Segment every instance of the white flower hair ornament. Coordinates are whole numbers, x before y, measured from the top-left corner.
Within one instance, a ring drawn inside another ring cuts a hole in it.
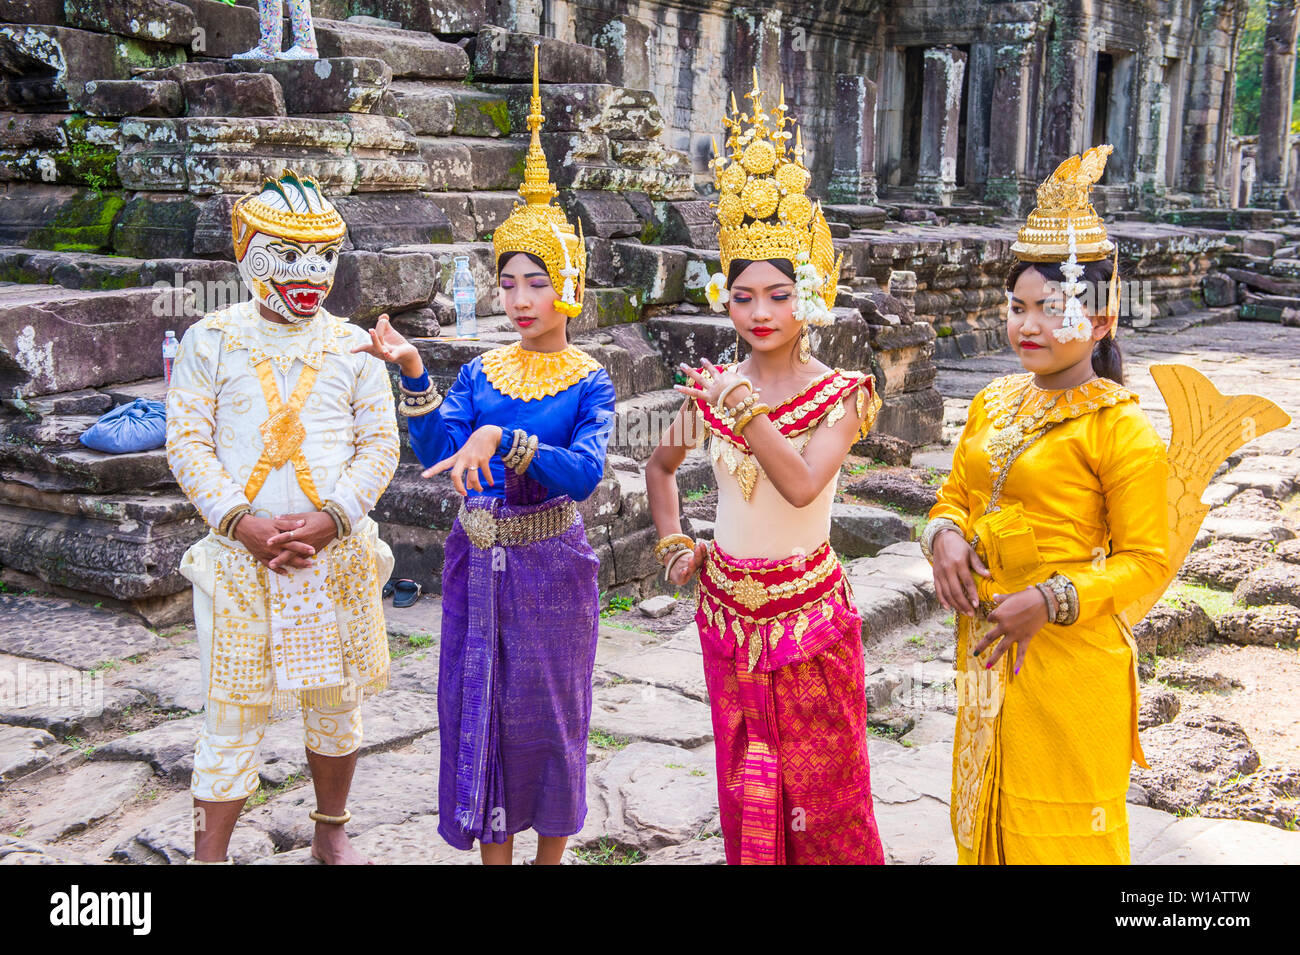
[[[720,272],[712,274],[704,290],[706,298],[714,312],[724,312],[731,296],[726,286],[726,276]]]
[[[794,315],[797,320],[819,326],[833,325],[833,316],[821,293],[824,281],[816,266],[810,262],[808,252],[798,255],[795,272],[795,296]]]
[[[1079,281],[1084,272],[1084,268],[1077,260],[1076,233],[1073,221],[1068,223],[1068,257],[1061,266],[1061,270],[1066,280],[1060,288],[1066,297],[1062,325],[1051,333],[1060,342],[1064,343],[1075,340],[1086,341],[1092,337],[1093,328],[1084,311],[1079,296],[1086,289],[1086,285]]]

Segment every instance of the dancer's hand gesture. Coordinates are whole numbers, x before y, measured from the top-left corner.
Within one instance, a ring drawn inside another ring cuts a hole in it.
[[[363,352],[377,357],[386,362],[397,364],[402,374],[408,378],[418,378],[423,370],[423,364],[416,348],[391,326],[387,313],[379,317],[374,328],[369,333],[371,340],[370,344],[358,346],[352,349],[352,353]]]
[[[1047,605],[1043,594],[1035,587],[1029,587],[1013,594],[994,594],[992,599],[997,606],[988,615],[988,619],[995,624],[973,648],[973,654],[977,655],[1002,638],[985,664],[987,670],[1014,644],[1018,646],[1014,670],[1018,673],[1025,659],[1030,640],[1048,621]]]
[[[446,471],[450,471],[452,481],[458,493],[467,497],[467,487],[483,492],[479,470],[483,471],[490,486],[494,485],[490,464],[500,445],[502,433],[501,426],[488,424],[481,427],[472,433],[464,445],[450,457],[438,462],[421,474],[425,478],[430,478]]]
[[[721,370],[706,358],[701,362],[710,377],[706,377],[683,362],[679,364],[679,369],[694,382],[694,385],[675,385],[674,389],[692,398],[702,398],[712,405],[728,386],[745,380],[743,376],[732,370]],[[743,399],[750,389],[743,385],[733,389],[728,396],[729,402],[733,397],[737,400]]]
[[[694,550],[689,556],[679,557],[673,565],[669,574],[669,579],[675,586],[684,586],[702,568],[706,558],[707,547],[705,543],[701,541],[696,543]]]
[[[989,577],[989,571],[975,552],[974,548],[964,540],[960,533],[950,529],[937,533],[932,544],[934,585],[939,602],[946,608],[973,617],[978,606],[978,592],[974,574]]]

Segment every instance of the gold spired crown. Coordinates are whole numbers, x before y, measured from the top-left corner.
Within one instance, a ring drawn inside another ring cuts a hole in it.
[[[253,235],[259,232],[304,243],[329,242],[341,239],[346,235],[346,224],[338,212],[324,196],[315,180],[302,178],[290,168],[278,179],[266,179],[259,191],[241,196],[234,204],[231,212],[232,234],[237,258],[242,258]]]
[[[527,124],[531,133],[523,182],[518,190],[525,203],[517,206],[493,234],[494,256],[499,263],[503,254],[523,252],[534,254],[546,264],[548,275],[559,297],[554,307],[571,318],[580,313],[585,286],[586,246],[580,230],[576,233],[560,208],[551,201],[559,193],[550,179],[546,158],[540,143],[539,130],[544,120],[541,110],[538,71],[538,47],[534,46],[533,87]]]
[[[725,276],[733,259],[755,260],[785,258],[797,265],[804,253],[823,279],[820,294],[828,307],[833,306],[842,255],[836,258],[829,228],[819,203],[815,206],[805,193],[812,177],[804,164],[801,131],[795,126],[793,150],[787,152],[787,143],[792,137],[786,125],[796,125],[788,118],[782,85],[777,106],[764,111],[755,68],[752,91],[744,96],[752,102],[753,114],[741,113],[732,94],[730,115],[722,120],[727,129],[726,158],[718,156],[716,141],[712,163],[719,195],[717,207],[721,272]]]
[[[1104,225],[1089,200],[1090,189],[1101,177],[1113,147],[1105,143],[1065,160],[1037,190],[1037,203],[1010,249],[1020,260],[1034,262],[1063,262],[1070,254],[1070,226],[1073,225],[1077,261],[1084,262],[1107,258],[1116,247],[1108,237]]]

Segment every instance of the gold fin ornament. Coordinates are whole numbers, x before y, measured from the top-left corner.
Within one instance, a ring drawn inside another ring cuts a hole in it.
[[[1200,499],[1218,467],[1231,453],[1257,437],[1290,424],[1292,418],[1274,402],[1257,394],[1223,395],[1208,378],[1192,367],[1179,364],[1155,364],[1149,368],[1166,402],[1172,428],[1167,452],[1169,465],[1167,500],[1169,531],[1169,569],[1163,581],[1123,611],[1126,620],[1135,625],[1162,596],[1185,560],[1209,507]]]

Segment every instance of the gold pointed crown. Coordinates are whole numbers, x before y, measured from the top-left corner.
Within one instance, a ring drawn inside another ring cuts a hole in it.
[[[346,224],[332,204],[324,197],[315,181],[301,177],[292,170],[287,170],[277,179],[266,179],[260,191],[242,196],[234,203],[231,213],[232,235],[237,258],[242,259],[252,236],[258,232],[302,242],[329,242],[341,239],[346,235]]]
[[[836,258],[829,227],[821,210],[804,194],[812,178],[804,164],[801,134],[796,125],[792,152],[785,146],[792,137],[782,86],[778,105],[765,112],[755,68],[752,91],[744,96],[752,102],[753,114],[741,113],[732,94],[731,115],[723,118],[727,133],[725,158],[718,156],[715,141],[713,166],[719,195],[717,207],[721,272],[725,276],[733,259],[763,260],[782,257],[797,265],[805,253],[824,281],[819,292],[828,307],[834,304],[841,257]]]
[[[1085,262],[1106,258],[1116,247],[1108,237],[1104,225],[1089,200],[1089,191],[1101,176],[1113,147],[1104,143],[1065,160],[1037,190],[1037,203],[1010,249],[1020,260],[1034,262],[1063,262],[1070,254],[1070,233],[1072,224],[1077,261]]]
[[[533,87],[527,124],[531,132],[531,141],[527,152],[524,179],[518,191],[525,202],[515,207],[509,216],[493,233],[494,258],[499,262],[502,254],[522,252],[534,254],[546,264],[548,274],[559,298],[555,308],[572,318],[581,311],[585,282],[586,251],[581,232],[576,233],[560,208],[551,201],[557,194],[556,186],[549,180],[549,171],[539,136],[539,129],[544,121],[541,111],[538,72],[538,51],[534,45]]]

